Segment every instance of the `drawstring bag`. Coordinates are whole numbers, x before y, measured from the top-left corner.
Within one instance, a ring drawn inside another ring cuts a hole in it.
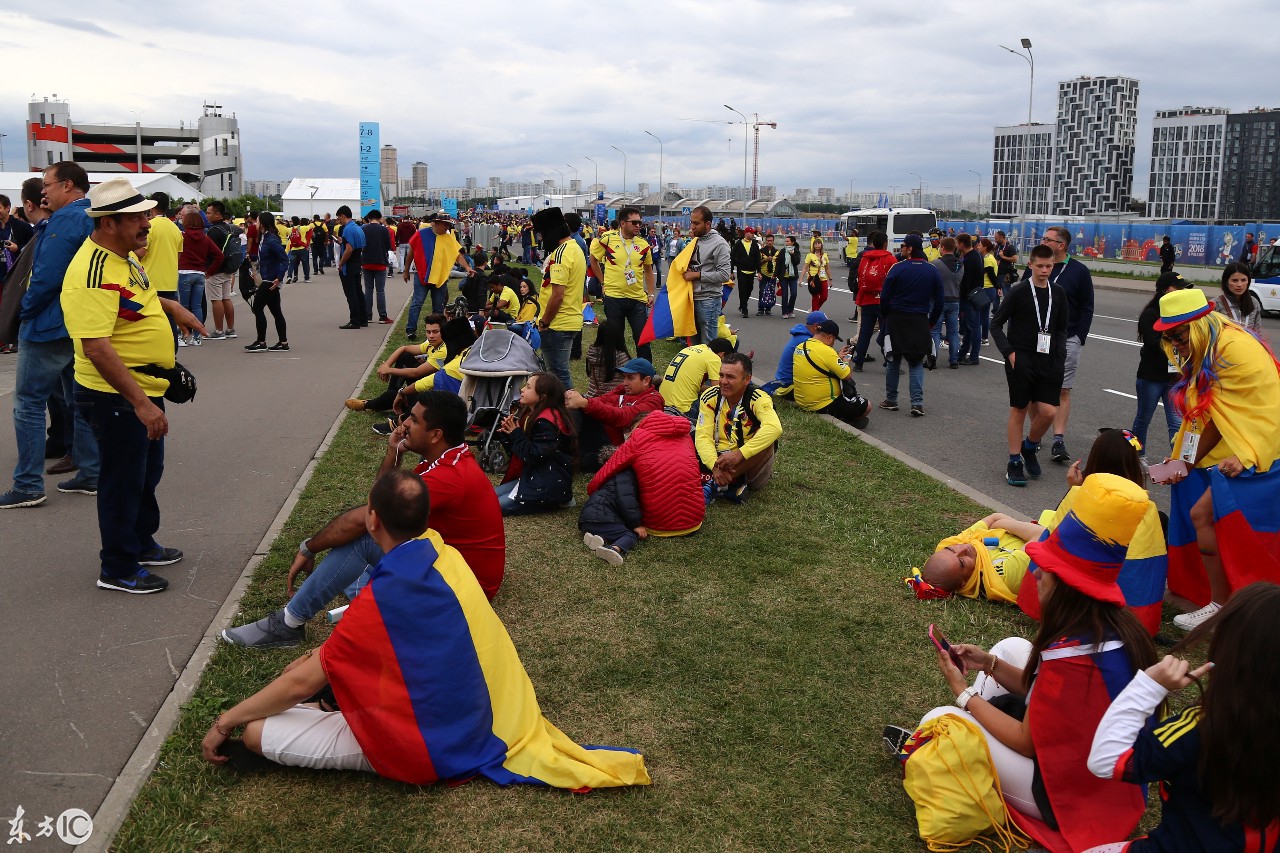
[[[923,724],[903,746],[905,765],[904,787],[915,804],[919,834],[931,851],[955,851],[974,843],[989,851],[1025,850],[1031,842],[1010,821],[984,735],[974,724],[956,714],[945,714]]]

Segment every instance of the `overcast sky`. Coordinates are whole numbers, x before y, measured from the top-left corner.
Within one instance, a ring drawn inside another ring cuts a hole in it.
[[[215,100],[240,118],[246,178],[357,177],[357,122],[380,121],[382,143],[398,146],[402,178],[416,159],[429,162],[432,187],[461,185],[466,177],[536,180],[561,173],[593,182],[595,158],[601,181],[620,190],[623,158],[610,145],[627,152],[627,187],[658,183],[659,147],[646,130],[665,140],[664,177],[687,187],[742,182],[744,127],[682,119],[740,121],[724,104],[779,125],[761,129],[760,182],[787,194],[796,186],[875,191],[913,187],[919,172],[931,191],[975,194],[978,170],[989,192],[993,127],[1026,120],[1029,64],[997,47],[1031,38],[1036,61],[1034,120],[1055,119],[1057,82],[1079,76],[1133,76],[1140,81],[1134,193],[1145,196],[1153,111],[1186,104],[1224,106],[1236,111],[1280,104],[1270,96],[1274,10],[1262,2],[985,2],[887,3],[646,0],[642,2],[344,2],[175,4],[150,0],[47,1],[0,13],[8,95],[0,115],[6,169],[24,169],[23,128],[29,95],[70,100],[73,121],[170,124],[198,118],[203,99]]]

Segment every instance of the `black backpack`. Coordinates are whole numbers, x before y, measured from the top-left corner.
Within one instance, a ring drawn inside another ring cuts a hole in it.
[[[210,236],[224,254],[224,260],[220,272],[234,274],[240,269],[244,256],[244,248],[240,240],[241,230],[233,223],[225,221],[209,227]]]

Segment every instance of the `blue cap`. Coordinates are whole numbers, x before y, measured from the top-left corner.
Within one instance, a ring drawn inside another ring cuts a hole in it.
[[[828,320],[827,315],[821,311],[813,311],[806,316],[805,325],[817,325]]]
[[[630,360],[616,369],[616,373],[629,374],[638,374],[644,376],[653,377],[657,371],[648,359],[637,357]]]

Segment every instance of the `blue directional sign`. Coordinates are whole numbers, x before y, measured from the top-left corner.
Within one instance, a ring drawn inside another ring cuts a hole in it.
[[[607,214],[606,205],[602,202],[597,202],[595,205],[595,217],[597,224],[603,224],[607,221],[606,218]]]
[[[380,178],[380,131],[378,122],[361,122],[359,126],[359,155],[360,211],[361,218],[380,206],[381,183]]]
[[[682,215],[687,215],[685,216],[691,215],[692,211],[692,207],[682,207],[681,211]]]

